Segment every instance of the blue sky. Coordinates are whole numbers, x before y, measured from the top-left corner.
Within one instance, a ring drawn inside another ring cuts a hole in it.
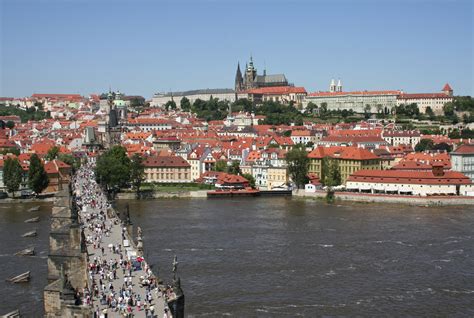
[[[446,82],[450,83],[456,94],[474,95],[473,70],[473,51],[474,7],[470,0],[328,1],[271,0],[261,1],[231,0],[195,1],[23,0],[0,0],[1,37],[0,46],[0,96],[28,96],[34,93],[77,93],[86,94],[106,91],[110,86],[129,94],[139,94],[149,98],[154,92],[203,88],[233,88],[237,61],[243,66],[252,53],[259,74],[266,64],[267,73],[284,73],[290,81],[311,91],[327,90],[331,78],[342,78],[344,90],[402,89],[408,92],[438,92]]]

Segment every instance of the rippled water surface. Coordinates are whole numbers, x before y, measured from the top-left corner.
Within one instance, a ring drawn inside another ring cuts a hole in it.
[[[129,202],[132,221],[143,228],[148,258],[165,280],[171,280],[171,260],[176,253],[179,259],[179,271],[186,297],[186,316],[191,317],[274,317],[363,316],[474,317],[474,211],[472,207],[423,208],[392,205],[353,204],[329,205],[320,202],[283,198],[247,198],[218,200],[197,199],[121,201],[117,204],[121,210]],[[37,204],[18,205],[0,205],[0,260],[1,264],[0,295],[0,314],[18,308],[28,317],[42,316],[42,291],[46,283],[50,205],[44,204],[39,212],[26,212]],[[28,270],[32,270],[32,280],[29,284],[15,285],[7,283],[4,279]],[[11,256],[17,251],[31,245],[35,246],[38,254],[31,258]],[[22,238],[21,234],[37,227],[39,234],[37,238]],[[40,215],[40,223],[26,224],[23,220]]]
[[[143,228],[148,257],[167,281],[171,278],[171,260],[176,253],[180,261],[179,270],[186,297],[186,314],[191,317],[211,317],[227,315],[236,317],[351,316],[474,316],[474,208],[435,208],[356,204],[328,205],[320,202],[281,198],[242,199],[210,200],[203,199],[185,200],[120,201],[119,208],[129,202],[133,222]]]
[[[49,235],[50,217],[52,204],[44,203],[9,204],[3,203],[0,206],[0,262],[1,266],[0,277],[0,316],[16,309],[20,309],[21,314],[27,317],[42,317],[43,313],[43,289],[47,284],[47,262]],[[7,279],[27,271],[31,271],[31,279],[30,283],[14,284],[4,281]],[[35,247],[36,255],[32,257],[18,256],[14,256],[13,254],[27,247]],[[22,238],[21,234],[37,229],[38,236],[31,238]],[[37,223],[24,223],[25,220],[32,218],[40,215],[40,221]],[[40,210],[35,212],[28,212],[27,209],[40,205]]]

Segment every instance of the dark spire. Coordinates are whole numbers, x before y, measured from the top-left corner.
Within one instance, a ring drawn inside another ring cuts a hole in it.
[[[237,72],[236,70],[235,85],[235,91],[241,91],[243,88],[243,79],[242,74],[240,68],[240,63],[238,63]]]

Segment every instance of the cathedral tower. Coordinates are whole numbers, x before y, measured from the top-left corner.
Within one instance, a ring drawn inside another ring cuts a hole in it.
[[[242,74],[240,68],[240,63],[238,63],[237,72],[236,70],[235,85],[235,92],[239,92],[244,90],[244,86]]]
[[[245,89],[250,89],[255,87],[254,82],[257,72],[258,71],[254,68],[252,56],[250,57],[250,61],[248,64],[246,68],[245,79]]]

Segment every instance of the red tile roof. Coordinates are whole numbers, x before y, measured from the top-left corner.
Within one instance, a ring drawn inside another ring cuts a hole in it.
[[[395,183],[399,184],[403,183],[414,184],[425,184],[436,185],[440,184],[444,185],[449,184],[472,184],[472,181],[462,173],[454,171],[445,171],[443,176],[435,176],[432,171],[411,171],[389,170],[360,170],[350,175],[347,181],[357,182],[384,183]]]
[[[402,91],[392,90],[387,90],[385,91],[362,91],[342,92],[314,92],[309,94],[308,96],[321,97],[339,96],[354,95],[363,95],[361,96],[370,95],[400,95]]]
[[[278,86],[276,87],[265,87],[247,90],[243,93],[252,94],[274,95],[283,95],[295,93],[305,94],[307,93],[304,87],[282,86]]]
[[[411,94],[405,93],[398,96],[398,99],[437,99],[441,98],[448,99],[452,99],[452,97],[447,95],[443,93],[415,93]]]
[[[460,146],[456,149],[456,150],[451,153],[453,154],[474,154],[474,144],[464,144]]]
[[[452,89],[448,83],[446,83],[442,90],[443,91],[451,91]]]
[[[308,158],[313,159],[321,159],[327,157],[339,159],[352,160],[375,160],[380,158],[368,150],[363,148],[353,147],[344,147],[340,146],[326,147],[319,146],[308,154]]]
[[[190,164],[185,160],[181,157],[175,156],[155,156],[151,157],[147,157],[144,161],[143,163],[145,167],[190,167]]]

